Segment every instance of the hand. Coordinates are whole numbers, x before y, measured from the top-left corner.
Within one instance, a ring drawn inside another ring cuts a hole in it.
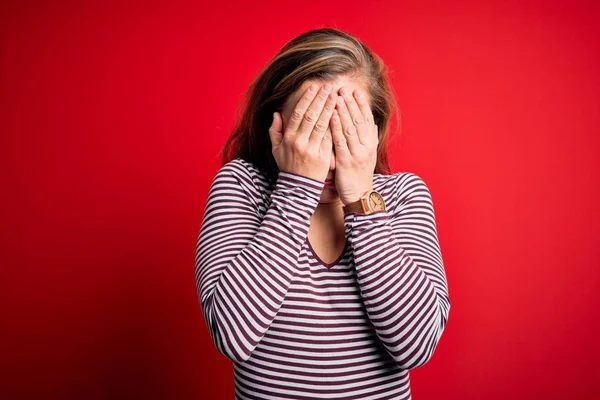
[[[374,119],[366,97],[365,93],[357,89],[351,95],[347,88],[341,87],[335,111],[331,119],[331,127],[334,149],[336,154],[335,185],[339,196],[344,205],[357,201],[366,191],[373,188],[373,176],[377,161],[377,149],[379,141],[378,134],[378,127],[374,123]]]
[[[294,173],[324,182],[329,172],[331,158],[332,142],[331,134],[327,131],[331,117],[336,105],[337,94],[332,92],[332,84],[326,84],[319,89],[319,85],[311,84],[297,104],[283,133],[283,121],[280,113],[274,112],[273,122],[269,130],[269,134],[272,145],[272,153],[280,170]]]

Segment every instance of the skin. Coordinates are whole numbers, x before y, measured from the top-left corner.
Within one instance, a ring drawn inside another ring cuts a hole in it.
[[[337,95],[337,101],[334,113],[329,121],[327,132],[332,138],[330,169],[326,179],[335,179],[334,185],[325,185],[318,207],[327,206],[339,206],[356,201],[366,191],[372,188],[372,179],[377,157],[376,150],[378,141],[377,128],[374,124],[364,79],[355,79],[347,75],[337,77],[334,81],[326,82],[311,80],[306,81],[293,93],[288,98],[281,113],[284,132],[292,113],[298,102],[311,84],[316,84],[319,88],[327,83],[332,85],[332,97]]]
[[[317,254],[324,262],[329,263],[337,259],[342,252],[345,245],[344,216],[342,206],[355,201],[365,192],[373,187],[373,175],[377,158],[378,132],[369,105],[368,93],[364,81],[360,79],[354,79],[349,76],[339,76],[333,82],[328,82],[333,87],[328,102],[336,101],[335,109],[330,117],[327,132],[332,137],[330,166],[327,179],[334,179],[334,185],[324,185],[319,204],[311,218],[308,239]],[[316,85],[320,89],[326,82],[310,80],[305,82],[287,99],[281,114],[283,132],[294,109],[310,85]]]

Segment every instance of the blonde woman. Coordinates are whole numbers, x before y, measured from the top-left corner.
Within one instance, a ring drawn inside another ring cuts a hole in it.
[[[438,241],[432,200],[427,185],[418,175],[407,172],[390,173],[385,142],[394,101],[381,59],[355,37],[335,29],[317,29],[303,34],[285,44],[250,86],[239,122],[225,145],[222,165],[211,185],[198,238],[196,254],[196,282],[200,305],[213,344],[233,363],[235,399],[411,399],[409,371],[430,360],[446,325],[450,307],[446,277]]]

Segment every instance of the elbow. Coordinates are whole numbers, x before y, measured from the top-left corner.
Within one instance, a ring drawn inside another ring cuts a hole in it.
[[[240,363],[247,361],[251,355],[251,349],[247,346],[243,344],[244,340],[239,334],[222,320],[219,312],[214,308],[212,298],[202,305],[203,316],[210,335],[211,340],[216,349],[224,356],[233,362]]]
[[[433,354],[439,343],[441,337],[446,325],[448,317],[448,313],[446,309],[440,305],[437,311],[434,315],[429,324],[426,325],[424,330],[422,330],[423,334],[410,337],[406,340],[399,341],[398,346],[394,347],[390,353],[397,364],[403,369],[407,370],[416,368],[424,365],[432,358]]]
[[[247,351],[244,351],[238,347],[232,345],[233,340],[234,339],[218,330],[211,333],[212,341],[216,349],[225,357],[233,362],[238,363],[242,363],[247,361],[251,357],[251,352]]]

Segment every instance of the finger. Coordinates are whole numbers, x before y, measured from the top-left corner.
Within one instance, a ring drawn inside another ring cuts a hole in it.
[[[369,104],[366,96],[364,92],[360,89],[356,89],[353,94],[357,104],[364,118],[366,123],[370,124],[374,124],[374,118]]]
[[[283,125],[281,116],[277,111],[273,115],[273,121],[269,129],[269,136],[271,140],[272,146],[273,149],[277,148],[281,142],[283,135],[282,131]]]
[[[330,120],[336,105],[338,95],[332,92],[329,95],[325,103],[320,116],[314,127],[312,134],[310,136],[309,143],[314,144],[312,145],[320,146],[323,140],[326,131],[330,124]]]
[[[332,85],[328,83],[323,85],[314,98],[305,113],[299,128],[297,129],[298,138],[302,137],[308,141],[313,131],[313,129],[321,113],[325,103],[332,89]]]
[[[365,137],[365,123],[366,121],[358,105],[353,96],[347,88],[343,87],[339,90],[344,99],[352,121],[356,127],[358,140],[362,145],[366,144],[369,139]]]
[[[378,125],[374,124],[372,129],[374,133],[373,134],[375,139],[376,145],[378,148],[380,139],[379,138],[379,134]]]
[[[350,155],[350,151],[348,147],[346,138],[342,130],[342,125],[338,111],[336,109],[333,114],[330,122],[332,139],[336,156],[340,160],[348,159]]]
[[[292,134],[295,134],[299,128],[304,118],[304,114],[312,102],[317,93],[318,86],[313,83],[307,89],[301,98],[296,105],[291,115],[287,125],[287,131]]]
[[[340,93],[343,97],[352,120],[355,126],[357,126],[365,122],[365,119],[359,107],[354,98],[351,94],[347,88],[343,87],[340,89]]]
[[[353,153],[361,144],[357,134],[357,130],[352,120],[348,110],[344,99],[342,96],[338,96],[338,101],[336,107],[340,120],[343,133],[348,143],[348,149]]]

